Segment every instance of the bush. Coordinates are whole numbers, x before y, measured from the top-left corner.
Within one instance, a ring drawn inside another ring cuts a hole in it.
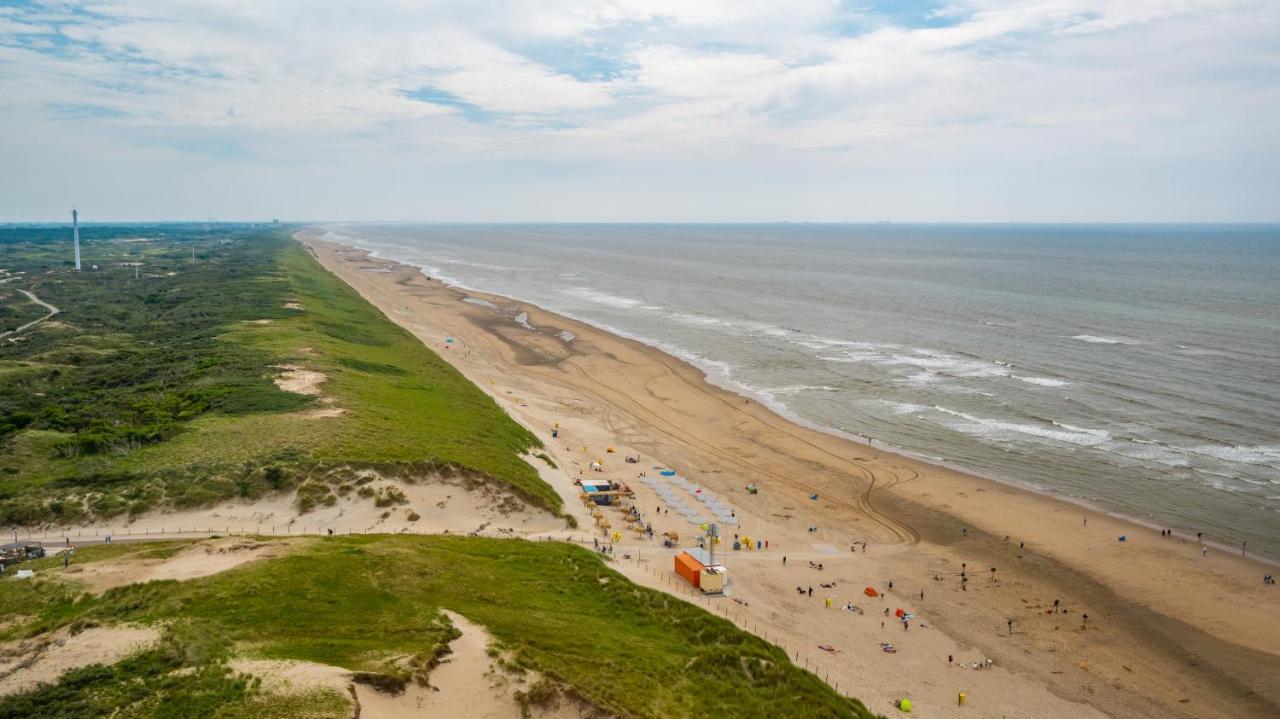
[[[307,481],[297,488],[296,502],[300,512],[306,513],[318,506],[332,506],[336,503],[337,498],[326,484],[315,481]]]
[[[391,486],[387,486],[378,491],[375,506],[381,508],[401,504],[407,504],[408,500],[404,492],[397,487]]]

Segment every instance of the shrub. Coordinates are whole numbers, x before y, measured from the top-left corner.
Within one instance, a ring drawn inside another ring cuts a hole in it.
[[[378,491],[374,506],[381,507],[386,507],[399,504],[407,504],[408,500],[405,494],[398,487],[388,486]]]

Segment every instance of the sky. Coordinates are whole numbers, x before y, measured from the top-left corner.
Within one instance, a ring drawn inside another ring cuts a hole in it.
[[[979,0],[894,2],[826,0],[405,0],[335,3],[322,0],[108,0],[84,2],[0,0],[0,222],[64,219],[74,204],[86,220],[270,219],[500,222],[573,221],[1280,222],[1280,3],[1275,0]]]

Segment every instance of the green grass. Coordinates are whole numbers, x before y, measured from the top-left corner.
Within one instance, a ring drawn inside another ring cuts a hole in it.
[[[533,504],[559,512],[561,499],[521,457],[538,447],[538,440],[442,359],[327,272],[282,230],[269,228],[164,226],[145,244],[115,240],[143,233],[141,228],[98,228],[85,248],[85,265],[99,264],[101,270],[76,273],[57,261],[65,248],[33,231],[0,230],[0,266],[29,273],[6,287],[21,285],[62,308],[58,328],[38,326],[17,343],[0,343],[0,524],[75,523],[169,507],[189,507],[290,489],[309,480],[342,481],[343,475],[368,466],[411,481],[437,472],[501,484]],[[345,411],[340,417],[308,418],[298,411],[318,405],[314,398],[278,389],[272,380],[286,363],[325,373],[322,392]],[[123,261],[145,262],[149,277],[136,281]]]
[[[479,538],[390,536],[347,536],[304,542],[286,556],[189,582],[156,582],[119,588],[31,621],[47,626],[77,622],[142,622],[168,627],[181,647],[183,636],[217,637],[233,653],[326,663],[357,671],[394,674],[390,658],[415,655],[426,667],[454,635],[439,609],[450,609],[485,627],[516,666],[535,671],[601,709],[627,717],[742,716],[870,717],[862,704],[839,696],[817,677],[792,665],[782,650],[693,605],[660,592],[639,587],[605,565],[597,555],[573,545]],[[16,700],[0,700],[0,716]],[[0,583],[0,595],[13,590],[10,583]]]

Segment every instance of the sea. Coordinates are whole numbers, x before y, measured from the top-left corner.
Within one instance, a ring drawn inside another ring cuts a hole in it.
[[[361,247],[462,287],[514,297],[656,346],[701,366],[712,381],[768,403],[780,412],[803,422],[932,461],[1071,499],[1238,549],[1280,558],[1280,225],[1232,225],[577,224],[547,225],[348,224],[328,226],[329,239]]]

